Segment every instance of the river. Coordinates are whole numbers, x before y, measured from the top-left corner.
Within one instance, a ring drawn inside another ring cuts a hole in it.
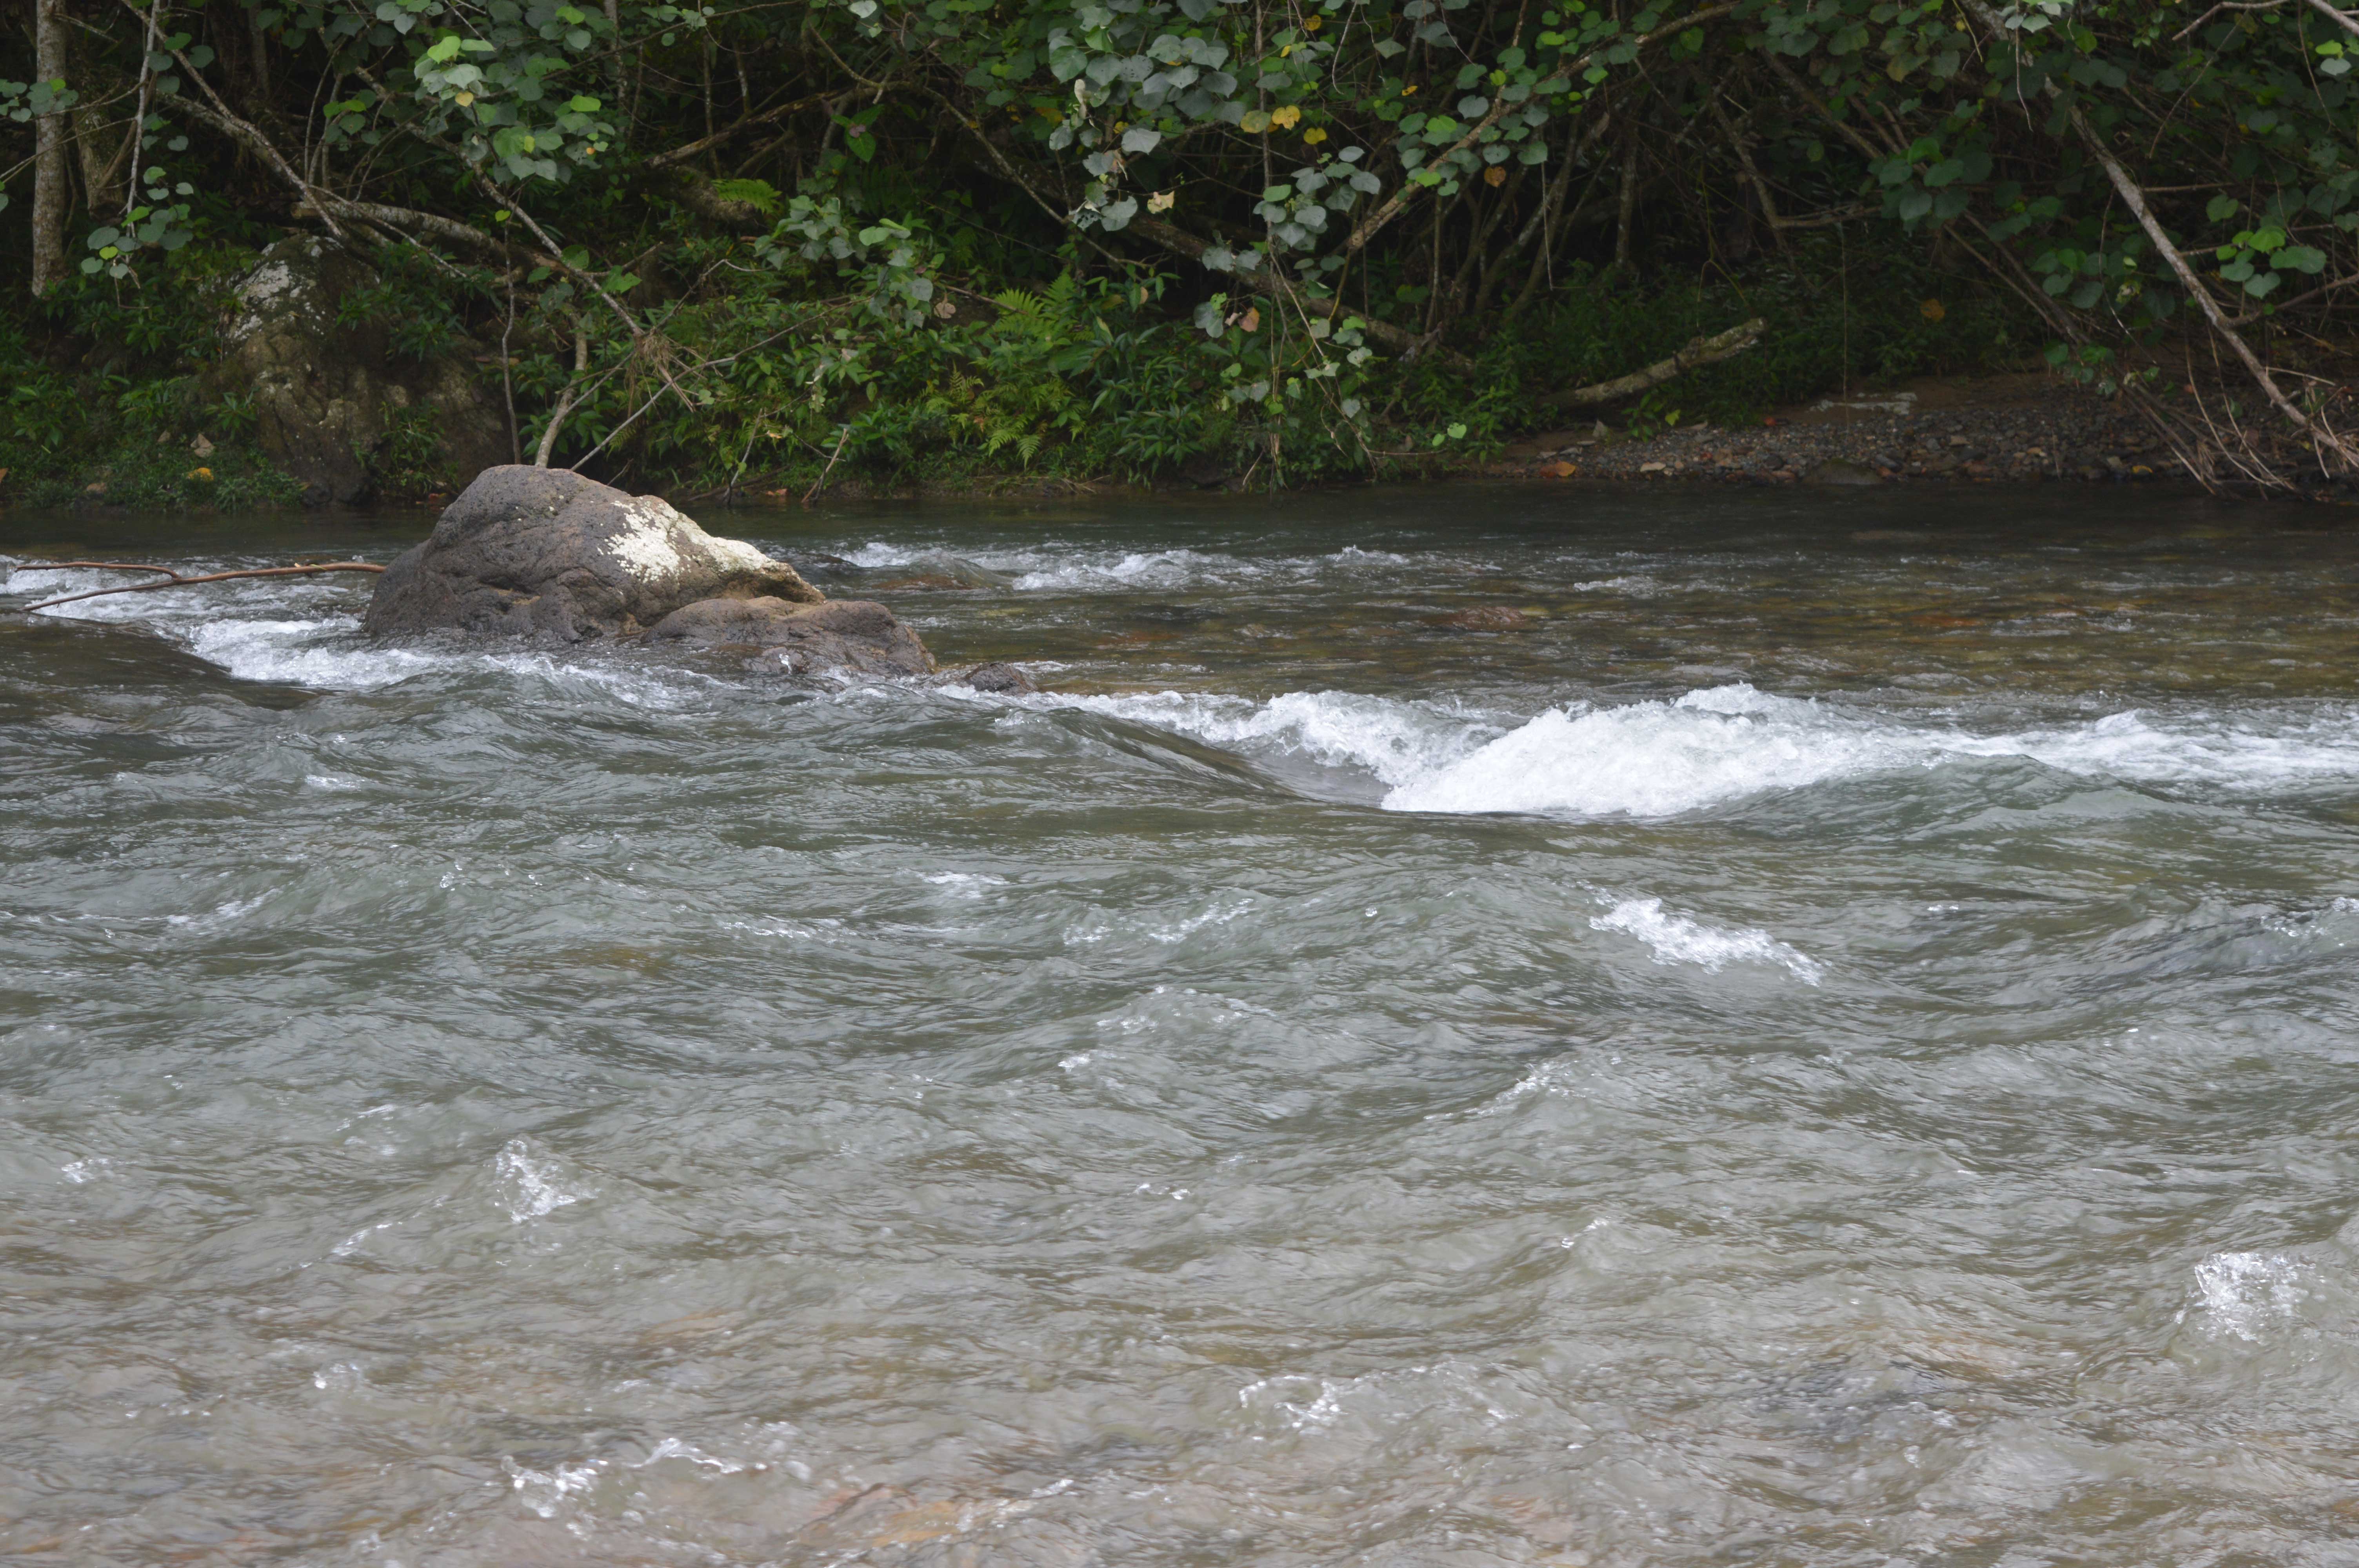
[[[1021,658],[1048,693],[761,684],[726,668],[606,650],[378,648],[354,632],[364,578],[230,582],[0,618],[0,1557],[25,1563],[1201,1565],[2326,1564],[2359,1562],[2359,535],[2339,512],[2089,489],[1842,493],[1447,487],[1293,497],[699,514],[908,617],[944,662]],[[0,520],[7,561],[105,554],[217,568],[347,550],[388,559],[429,522],[17,517]],[[15,571],[1,604],[123,579]]]

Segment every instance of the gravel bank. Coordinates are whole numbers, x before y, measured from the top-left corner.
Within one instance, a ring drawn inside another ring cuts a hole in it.
[[[2177,460],[2143,421],[2126,408],[2033,376],[2000,376],[1970,381],[1919,382],[1908,388],[1780,411],[1760,426],[1734,428],[1694,425],[1638,439],[1598,423],[1549,433],[1509,447],[1495,471],[1530,476],[1631,480],[1683,479],[1758,483],[1834,483],[2025,481],[2053,480],[2122,481],[2181,477]]]

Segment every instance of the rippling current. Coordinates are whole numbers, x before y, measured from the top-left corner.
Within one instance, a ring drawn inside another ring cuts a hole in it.
[[[381,648],[356,635],[361,579],[225,583],[0,619],[0,1558],[80,1563],[1225,1565],[2352,1563],[2359,1555],[2359,536],[2338,514],[2086,492],[1821,496],[1446,489],[1286,500],[702,516],[799,562],[832,593],[890,602],[946,662],[1020,658],[1049,694],[764,684],[721,665],[592,650]],[[9,562],[103,552],[210,568],[348,549],[387,559],[428,520],[319,525],[0,521]],[[1,604],[122,579],[15,571]]]

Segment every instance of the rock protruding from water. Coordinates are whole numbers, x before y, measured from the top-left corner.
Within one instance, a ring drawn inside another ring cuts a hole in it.
[[[1006,696],[1037,695],[1040,688],[1019,666],[1002,662],[988,662],[944,675],[943,683],[963,686],[983,693]]]
[[[636,497],[566,470],[505,465],[485,470],[445,511],[427,541],[397,557],[378,581],[363,629],[375,634],[411,634],[447,630],[484,634],[537,636],[575,643],[635,635],[701,600],[817,605],[824,599],[792,568],[742,541],[716,538],[659,498]]]
[[[650,642],[677,643],[744,655],[748,668],[755,671],[799,676],[835,670],[867,676],[922,676],[932,672],[933,662],[918,636],[881,604],[859,600],[794,603],[781,597],[760,596],[746,598],[705,598],[665,615],[648,633]]]

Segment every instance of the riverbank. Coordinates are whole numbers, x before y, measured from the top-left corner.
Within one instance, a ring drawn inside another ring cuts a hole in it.
[[[1896,386],[1832,395],[1778,407],[1756,425],[1586,421],[1519,438],[1487,455],[1439,450],[1411,471],[1395,468],[1377,483],[1415,483],[1477,477],[1636,482],[1679,480],[1736,483],[1865,486],[1895,482],[2188,482],[2194,478],[2147,421],[2118,399],[2103,398],[2041,372],[1917,378]],[[678,504],[797,507],[842,502],[1074,500],[1195,492],[1350,487],[1332,475],[1290,486],[1266,462],[1196,460],[1149,482],[1025,470],[881,477],[853,471],[782,486],[774,480],[656,488]],[[223,511],[292,502],[295,490],[260,454],[242,449],[230,456],[237,483],[216,485],[209,470],[183,481],[119,483],[114,463],[101,465],[97,481],[17,490],[0,470],[0,507],[12,501],[86,510],[165,505],[203,515],[216,492],[233,492]],[[2289,457],[2279,463],[2309,500],[2359,501],[2359,492],[2299,472]],[[455,485],[398,499],[437,508],[455,494]]]
[[[1701,423],[1633,434],[1596,421],[1548,432],[1511,444],[1487,471],[1497,476],[1646,481],[1681,479],[1738,483],[1864,485],[1895,482],[2130,482],[2196,479],[2149,423],[2120,400],[2101,397],[2051,376],[2028,373],[1915,379],[1895,388],[1829,396],[1777,410],[1756,426],[1732,427]],[[2316,499],[2357,500],[2348,489],[2312,477],[2303,492]],[[2290,461],[2283,469],[2302,482]]]

